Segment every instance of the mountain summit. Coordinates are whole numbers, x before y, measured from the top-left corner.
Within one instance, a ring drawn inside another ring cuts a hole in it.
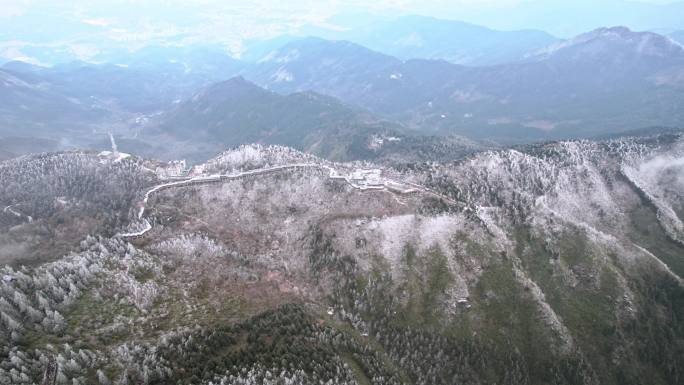
[[[651,32],[635,32],[626,27],[613,27],[611,28],[600,28],[560,43],[553,44],[538,52],[538,58],[548,59],[556,57],[571,61],[590,60],[604,60],[608,58],[618,61],[654,59],[660,58],[667,61],[684,59],[684,47],[669,37]]]
[[[352,108],[333,98],[309,91],[283,95],[264,89],[239,76],[229,80],[206,87],[160,117],[157,130],[184,139],[203,139],[208,142],[231,146],[252,142],[287,145],[335,159],[347,159],[351,157],[368,157],[373,136],[398,135],[403,129],[398,124],[387,122],[359,108]]]
[[[559,39],[543,31],[533,30],[500,31],[460,21],[439,19],[425,16],[410,15],[387,21],[377,22],[342,35],[346,39],[359,43],[372,49],[404,59],[442,59],[456,64],[471,65],[491,65],[520,60],[528,53],[549,45]]]

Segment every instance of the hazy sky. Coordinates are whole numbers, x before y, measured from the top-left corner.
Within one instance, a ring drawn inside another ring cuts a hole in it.
[[[597,27],[621,24],[636,29],[684,29],[684,3],[668,4],[673,2],[653,0],[634,2],[619,0],[376,0],[369,1],[351,0],[252,0],[248,1],[182,0],[123,1],[105,0],[74,0],[67,2],[36,0],[0,0],[0,57],[21,56],[27,45],[68,45],[76,54],[85,58],[102,48],[105,42],[125,45],[134,48],[152,43],[173,43],[177,44],[201,42],[218,43],[238,52],[243,39],[272,37],[281,34],[295,32],[305,25],[328,29],[341,29],[347,24],[363,18],[349,15],[368,13],[386,17],[408,14],[421,14],[466,21],[499,29],[513,29],[532,28],[542,29],[561,37],[568,37]],[[339,14],[348,16],[330,19]]]

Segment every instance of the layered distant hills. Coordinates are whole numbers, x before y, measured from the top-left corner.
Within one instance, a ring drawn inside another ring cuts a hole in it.
[[[202,161],[227,146],[256,141],[272,144],[282,144],[342,160],[379,156],[374,141],[384,136],[406,136],[404,142],[426,143],[423,136],[458,138],[459,148],[464,138],[506,144],[555,139],[592,137],[655,126],[682,126],[684,115],[684,48],[677,41],[678,33],[635,32],[624,27],[603,28],[563,41],[538,31],[501,32],[457,22],[408,17],[373,26],[373,31],[387,31],[373,36],[367,26],[346,33],[350,40],[363,41],[378,51],[344,40],[284,37],[273,41],[249,43],[243,60],[234,59],[224,51],[211,47],[150,47],[97,64],[79,62],[43,67],[17,62],[6,63],[0,71],[1,100],[0,143],[5,158],[23,152],[7,150],[9,141],[35,139],[44,145],[30,147],[48,150],[73,146],[101,148],[109,145],[108,133],[114,133],[124,149],[156,156],[168,152]]]
[[[524,55],[560,40],[546,32],[535,30],[499,31],[464,22],[413,15],[371,24],[341,34],[337,37],[357,43],[404,60],[417,58],[445,60],[456,64],[471,65],[493,65],[522,59]]]
[[[291,92],[307,89],[332,95],[350,103],[356,102],[379,114],[391,117],[423,131],[495,138],[501,140],[554,138],[590,135],[657,124],[676,125],[681,123],[682,87],[681,75],[684,68],[684,48],[667,37],[648,32],[640,33],[623,28],[608,28],[594,31],[571,40],[560,42],[532,53],[523,61],[488,67],[465,67],[441,61],[419,59],[402,61],[348,43],[309,39],[288,44],[248,71],[248,78],[273,90]],[[358,63],[359,71],[346,63]]]

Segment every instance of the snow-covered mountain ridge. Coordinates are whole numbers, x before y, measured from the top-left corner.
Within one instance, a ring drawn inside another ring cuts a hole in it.
[[[225,152],[208,162],[185,171],[181,161],[166,165],[132,156],[122,159],[85,153],[46,154],[0,163],[0,178],[7,204],[33,221],[0,211],[3,248],[21,254],[20,241],[44,228],[65,242],[77,237],[69,255],[21,267],[10,258],[0,277],[0,383],[30,384],[54,375],[58,383],[165,383],[178,381],[195,384],[312,383],[320,380],[331,384],[490,384],[608,384],[650,382],[676,384],[682,359],[683,246],[680,240],[684,200],[684,139],[678,134],[599,141],[568,141],[478,153],[457,161],[377,166],[371,162],[334,163],[281,146],[246,145]],[[116,235],[139,218],[142,199],[150,229],[133,238]],[[97,226],[87,226],[89,217],[102,219]],[[96,199],[100,191],[109,191],[108,199]]]

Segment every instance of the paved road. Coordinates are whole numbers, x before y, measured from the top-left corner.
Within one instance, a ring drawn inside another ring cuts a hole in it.
[[[9,213],[15,216],[20,218],[25,217],[27,218],[28,222],[32,222],[33,218],[30,216],[25,215],[17,211],[12,207],[20,205],[18,204],[13,204],[15,205],[10,205],[6,206],[3,210],[4,213]]]

